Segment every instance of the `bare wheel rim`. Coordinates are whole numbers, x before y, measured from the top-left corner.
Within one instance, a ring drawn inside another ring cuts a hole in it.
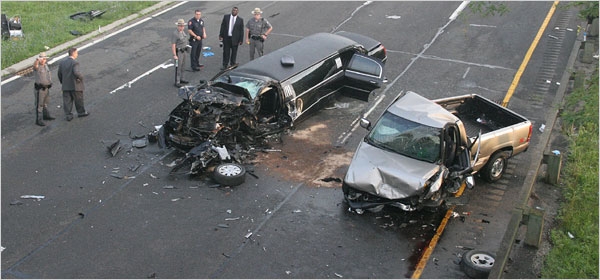
[[[231,177],[239,175],[242,173],[242,169],[238,166],[234,165],[223,165],[225,166],[221,166],[218,170],[219,173],[224,176]]]
[[[501,175],[504,168],[504,160],[503,158],[499,158],[494,161],[494,162],[491,169],[491,174],[493,177],[497,177]]]
[[[478,267],[486,268],[490,268],[494,265],[495,259],[491,256],[487,254],[480,253],[476,253],[471,256],[470,259],[473,264]]]

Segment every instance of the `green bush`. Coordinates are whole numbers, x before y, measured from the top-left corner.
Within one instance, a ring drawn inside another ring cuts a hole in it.
[[[551,232],[551,240],[553,247],[546,259],[542,274],[542,278],[584,278],[599,279],[599,196],[598,192],[599,180],[599,128],[598,124],[599,114],[598,74],[596,73],[584,88],[578,89],[568,96],[565,102],[565,113],[561,116],[570,142],[568,155],[564,170],[564,193],[565,201],[559,210],[558,221],[560,225]]]
[[[20,17],[24,37],[2,40],[1,47],[1,65],[3,69],[46,50],[57,46],[76,38],[69,31],[76,31],[83,35],[98,30],[99,26],[104,26],[154,5],[157,2],[119,1],[106,2],[102,1],[55,2],[37,1],[0,1],[1,12],[6,14],[7,19],[16,16]],[[69,16],[79,12],[88,12],[92,10],[107,11],[100,16],[88,21],[72,20]]]

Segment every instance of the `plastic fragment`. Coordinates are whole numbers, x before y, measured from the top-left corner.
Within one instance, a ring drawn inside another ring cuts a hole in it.
[[[41,195],[23,195],[19,198],[28,199],[35,199],[40,200],[45,198],[45,196]]]

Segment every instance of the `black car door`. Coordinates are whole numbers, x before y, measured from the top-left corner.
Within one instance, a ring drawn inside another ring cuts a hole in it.
[[[354,53],[344,70],[345,88],[343,91],[344,94],[364,101],[368,101],[368,97],[372,91],[382,86],[384,79],[383,73],[384,65],[382,61],[376,58],[358,53]]]

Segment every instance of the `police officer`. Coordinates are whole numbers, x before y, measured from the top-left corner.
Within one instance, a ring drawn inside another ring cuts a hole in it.
[[[184,31],[185,26],[185,22],[183,19],[179,19],[176,23],[178,29],[171,35],[171,47],[174,59],[176,64],[175,69],[175,86],[180,88],[182,83],[187,83],[189,82],[182,79],[183,69],[185,64],[185,60],[186,52],[188,52],[187,35]]]
[[[264,42],[273,28],[269,22],[266,19],[262,18],[262,12],[259,8],[255,8],[252,13],[254,18],[249,19],[246,25],[246,40],[248,45],[249,43],[250,60],[254,60],[255,52],[257,52],[259,57],[263,56]]]
[[[188,32],[190,36],[189,38],[189,42],[192,48],[190,56],[191,58],[191,67],[193,71],[200,71],[200,68],[205,66],[199,63],[200,56],[202,49],[202,39],[206,38],[205,25],[203,19],[201,19],[201,10],[195,10],[195,16],[188,21]]]
[[[45,51],[39,54],[39,58],[35,60],[33,67],[35,74],[34,93],[35,97],[36,111],[36,124],[40,126],[45,126],[44,120],[54,120],[55,118],[51,116],[49,112],[47,107],[49,99],[49,90],[52,85],[51,73],[47,64],[47,57]]]

